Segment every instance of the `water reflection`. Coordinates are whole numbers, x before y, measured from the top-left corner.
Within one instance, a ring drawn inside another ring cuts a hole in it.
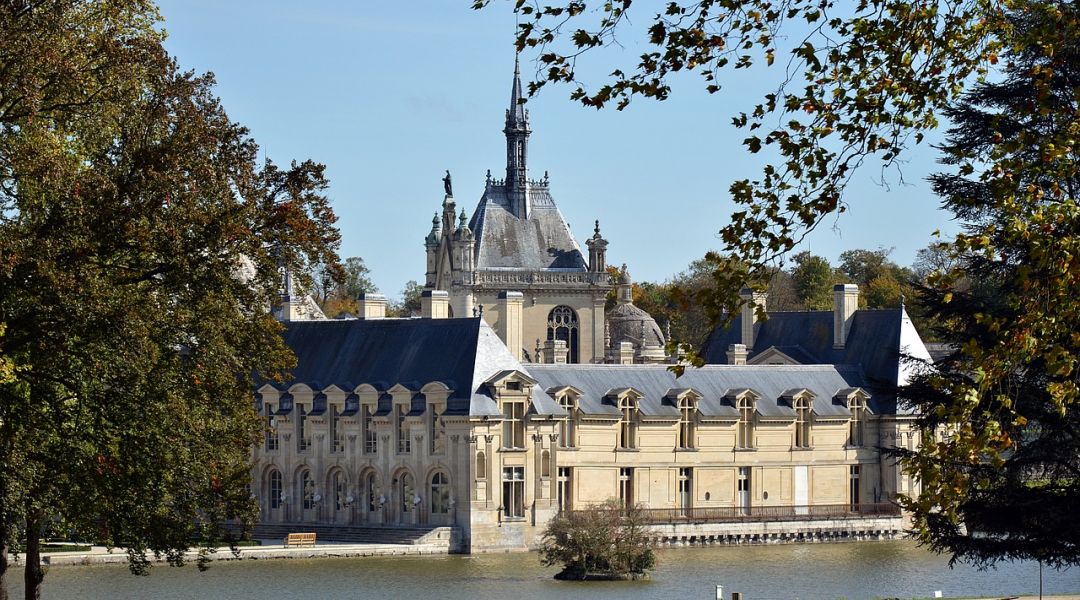
[[[588,598],[680,600],[714,597],[715,585],[724,585],[725,596],[739,590],[752,600],[779,599],[906,597],[931,597],[936,589],[946,596],[1032,594],[1038,591],[1038,564],[1009,562],[984,573],[962,565],[950,571],[944,558],[933,555],[906,541],[839,544],[755,546],[670,549],[659,551],[659,565],[650,582],[563,583],[550,579],[555,571],[541,566],[536,554],[504,554],[471,556],[252,561],[219,563],[203,574],[194,569],[155,568],[149,577],[136,578],[120,567],[54,568],[47,576],[44,590],[46,599],[68,598],[95,599],[132,598],[155,600],[219,598],[304,598],[347,599],[364,598],[449,599],[504,598],[539,599]],[[1045,593],[1080,593],[1080,568],[1064,571],[1044,571]],[[22,599],[20,589],[13,589],[15,599]],[[21,573],[16,573],[13,582],[21,584]]]

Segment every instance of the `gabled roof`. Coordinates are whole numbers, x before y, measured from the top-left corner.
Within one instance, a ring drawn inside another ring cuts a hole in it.
[[[779,400],[786,390],[806,388],[814,394],[813,409],[817,415],[841,417],[850,416],[850,411],[832,402],[833,397],[840,389],[865,386],[861,373],[857,368],[824,365],[804,366],[754,366],[712,365],[697,369],[687,369],[684,375],[678,378],[664,365],[634,365],[534,364],[529,366],[530,373],[540,382],[539,387],[546,390],[570,384],[583,392],[578,405],[584,414],[617,416],[620,412],[616,404],[604,400],[611,390],[632,388],[642,394],[637,404],[645,417],[678,416],[679,410],[672,402],[663,400],[675,389],[690,388],[703,396],[697,406],[703,416],[736,418],[738,413],[731,401],[725,399],[747,389],[758,393],[757,412],[766,417],[794,417],[794,411]]]
[[[518,218],[509,210],[510,204],[504,185],[489,183],[468,225],[476,237],[476,269],[568,270],[587,271],[586,262],[569,227],[555,204],[547,187],[530,183],[527,190],[531,211],[527,219]]]

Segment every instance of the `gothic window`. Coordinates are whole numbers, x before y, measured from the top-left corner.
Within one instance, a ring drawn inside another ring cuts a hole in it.
[[[510,519],[517,519],[524,518],[524,467],[505,467],[503,470],[503,491],[502,500],[504,517]]]
[[[811,406],[811,399],[805,395],[801,395],[794,399],[794,408],[796,413],[795,432],[795,448],[810,448],[810,428]]]
[[[753,441],[754,427],[754,414],[755,410],[753,398],[747,395],[738,398],[737,407],[739,413],[739,417],[737,433],[737,448],[744,449],[749,449],[754,447]]]
[[[430,498],[430,510],[431,514],[447,514],[449,510],[450,489],[447,476],[441,472],[436,472],[432,477],[431,481]]]
[[[332,442],[332,452],[344,452],[344,436],[340,421],[340,412],[336,405],[330,405],[330,420],[329,425]]]
[[[853,447],[862,447],[864,442],[864,428],[865,406],[862,399],[857,395],[853,395],[849,401],[849,406],[851,413],[851,419],[849,425],[849,433],[848,446]]]
[[[407,454],[411,452],[411,445],[409,437],[409,432],[405,422],[406,411],[404,406],[399,405],[394,407],[395,417],[395,426],[397,441],[397,452],[401,454]]]
[[[308,412],[303,404],[297,404],[297,437],[298,451],[305,451],[311,447],[311,433],[310,429],[307,425],[307,414]]]
[[[521,449],[525,449],[525,424],[524,420],[526,403],[523,399],[520,400],[503,400],[502,406],[503,418],[503,427],[502,432],[503,448]]]
[[[316,496],[315,485],[309,470],[304,470],[301,475],[300,479],[302,495],[302,505],[303,509],[308,510],[313,509],[316,503],[315,496]]]
[[[579,363],[579,352],[578,347],[579,327],[577,315],[573,309],[568,306],[562,305],[555,307],[549,314],[547,336],[548,341],[559,340],[566,342],[568,352],[567,363]]]
[[[695,435],[695,425],[697,408],[692,398],[688,397],[683,397],[679,402],[680,417],[678,439],[678,448],[690,449],[695,447],[694,439]]]
[[[271,509],[276,509],[280,507],[283,499],[283,482],[281,472],[276,469],[272,469],[269,474],[269,504]]]
[[[628,396],[620,399],[619,404],[621,415],[618,444],[619,448],[626,449],[632,449],[636,447],[637,424],[637,402],[632,398]]]
[[[279,449],[279,436],[273,414],[273,404],[265,403],[266,421],[265,444],[266,451],[273,451]]]
[[[362,416],[361,421],[364,453],[369,454],[375,454],[377,451],[377,437],[373,421],[374,405],[368,404],[362,405]]]

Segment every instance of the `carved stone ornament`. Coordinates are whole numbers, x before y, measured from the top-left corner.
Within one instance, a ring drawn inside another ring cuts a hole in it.
[[[477,443],[479,436],[475,435],[470,435],[465,437],[468,443],[473,444]]]
[[[555,433],[553,434],[548,434],[550,441],[554,444],[558,441],[559,437],[559,433]]]
[[[484,437],[486,442],[489,444],[493,442],[495,437],[494,435],[485,435]]]

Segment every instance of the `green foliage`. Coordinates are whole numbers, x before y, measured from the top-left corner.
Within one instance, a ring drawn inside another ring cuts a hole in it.
[[[0,176],[0,316],[7,328],[0,340],[0,364],[14,365],[0,388],[0,543],[7,544],[24,532],[27,597],[38,597],[42,577],[39,541],[46,526],[58,526],[80,537],[127,547],[133,571],[145,572],[150,552],[180,565],[193,541],[204,554],[228,539],[223,526],[227,521],[250,523],[258,513],[248,489],[250,449],[262,430],[252,402],[252,377],[280,379],[293,361],[267,308],[279,298],[279,267],[303,274],[316,264],[335,264],[338,240],[322,165],[307,161],[284,168],[258,161],[258,149],[246,129],[230,120],[212,93],[213,77],[180,72],[162,47],[156,8],[142,0],[77,1],[0,3]],[[6,545],[0,548],[0,577],[6,567]]]
[[[1007,49],[1002,79],[974,86],[948,113],[952,124],[943,148],[950,171],[932,177],[935,190],[965,226],[961,234],[934,250],[945,254],[920,290],[923,303],[940,327],[938,333],[956,349],[952,356],[903,390],[908,402],[919,410],[923,445],[903,457],[906,468],[922,482],[923,494],[906,502],[922,541],[957,558],[985,565],[1003,559],[1035,559],[1053,565],[1080,564],[1080,526],[1074,512],[1080,504],[1080,334],[1080,205],[1080,94],[1080,9],[1072,2],[1032,2],[1013,13],[1014,42]]]
[[[795,263],[791,273],[791,280],[798,299],[806,310],[827,310],[832,307],[833,297],[833,286],[837,279],[833,269],[827,259],[819,256],[811,255],[807,250],[792,257]]]
[[[627,577],[644,575],[655,566],[655,555],[645,527],[645,514],[640,506],[625,508],[616,500],[610,499],[603,504],[579,510],[561,512],[550,520],[541,538],[540,559],[545,566],[562,565],[563,569],[556,577],[564,579],[584,579],[588,577]]]
[[[388,315],[403,318],[420,315],[422,309],[421,296],[424,288],[415,280],[410,280],[405,285],[401,293],[400,300],[392,303],[388,310]],[[457,317],[470,317],[473,315],[454,315]]]
[[[923,139],[923,132],[936,127],[941,110],[960,95],[966,82],[987,72],[1011,32],[1001,4],[994,0],[958,0],[936,3],[871,0],[856,3],[833,0],[716,0],[668,2],[663,10],[622,0],[581,0],[541,3],[514,1],[520,17],[517,49],[537,52],[538,80],[528,85],[531,94],[550,83],[572,85],[571,98],[585,106],[626,108],[635,96],[663,100],[673,92],[669,81],[685,71],[698,72],[710,94],[721,90],[725,75],[755,65],[777,68],[779,83],[755,105],[731,116],[733,124],[747,132],[742,144],[751,153],[766,151],[780,159],[764,167],[760,176],[734,181],[728,190],[738,207],[720,234],[724,244],[721,253],[739,257],[713,274],[714,297],[703,305],[712,319],[727,319],[738,313],[738,291],[746,286],[763,289],[777,263],[830,214],[845,211],[844,188],[856,169],[869,161],[874,168],[891,168]],[[601,69],[611,75],[596,86],[578,79],[577,60],[597,48],[624,43],[622,37],[647,32],[632,46],[644,48],[633,67]],[[492,0],[474,0],[474,9],[488,6]],[[1006,4],[1022,6],[1028,2],[1013,0]]]

